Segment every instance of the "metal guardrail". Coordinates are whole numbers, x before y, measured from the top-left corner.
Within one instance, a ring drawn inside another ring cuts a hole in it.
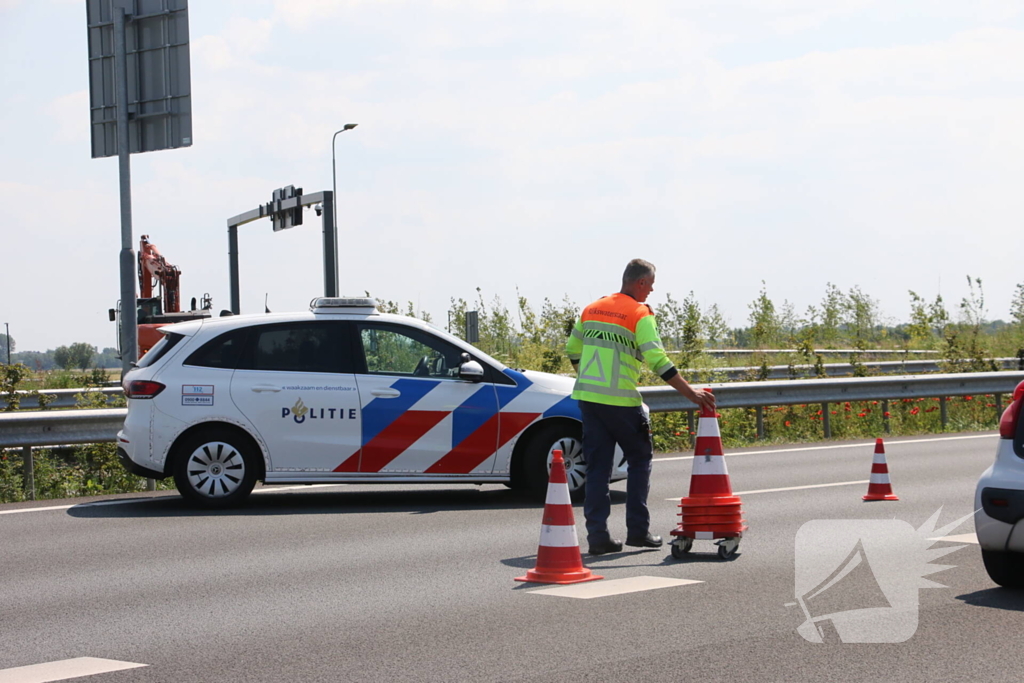
[[[123,389],[119,387],[99,388],[41,389],[39,393],[55,396],[54,400],[48,404],[48,408],[71,408],[77,405],[76,395],[83,393],[101,393],[106,395],[108,404],[112,398],[123,398]],[[31,392],[23,391],[18,391],[21,409],[37,408],[39,404],[37,398]],[[1,402],[4,395],[0,395]]]
[[[872,373],[885,375],[902,374],[937,373],[944,371],[939,361],[929,360],[913,360],[911,361],[867,361],[859,363],[859,366]],[[745,366],[679,370],[688,378],[704,375],[731,380],[739,380],[755,375],[763,369],[759,366]],[[767,379],[812,378],[816,376],[816,366],[809,364],[769,366]],[[822,365],[827,377],[841,377],[851,375],[856,366],[849,363],[828,363]],[[1018,358],[995,358],[990,360],[999,370],[1011,370],[1020,369]]]
[[[943,369],[937,360],[905,360],[901,361],[867,361],[857,364],[870,372],[881,374],[903,374],[938,373]],[[76,395],[80,393],[102,393],[107,396],[108,403],[114,398],[124,397],[121,386],[103,388],[81,388],[40,390],[40,393],[56,396],[48,408],[71,408],[77,405]],[[761,366],[745,366],[679,370],[683,375],[689,378],[707,374],[715,378],[727,379],[731,381],[741,380],[761,371]],[[767,380],[780,380],[804,377],[815,378],[816,368],[810,364],[769,366]],[[848,377],[854,371],[855,365],[848,363],[828,363],[823,365],[827,377]],[[1021,369],[1019,358],[1010,357],[989,359],[1001,370]],[[38,401],[32,392],[18,391],[22,410],[38,407]]]
[[[975,394],[1010,394],[1024,378],[1024,371],[1000,372],[797,380],[712,384],[719,408],[755,407],[852,401],[961,396]],[[0,413],[0,448],[50,446],[114,441],[127,412],[126,408],[65,411],[28,411]],[[698,407],[667,386],[640,388],[641,395],[653,412],[695,411]]]
[[[978,394],[1012,393],[1017,384],[1024,380],[1024,371],[1007,372],[967,373],[826,379],[791,380],[778,382],[739,382],[724,384],[711,384],[719,408],[753,407],[869,400],[883,400],[959,396]],[[640,392],[653,413],[694,410],[698,407],[667,386],[641,388]]]
[[[0,413],[0,448],[50,446],[108,442],[113,442],[125,419],[127,408],[89,409],[69,411],[25,411]]]
[[[823,355],[854,355],[858,354],[864,357],[870,357],[882,355],[934,355],[940,352],[933,350],[882,349],[813,349],[814,353]],[[802,352],[798,349],[704,349],[703,352],[712,356],[734,356],[764,354],[770,355],[781,354],[798,354]]]

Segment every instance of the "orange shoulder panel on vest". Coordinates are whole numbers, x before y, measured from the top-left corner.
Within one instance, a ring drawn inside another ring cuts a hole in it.
[[[584,309],[581,317],[583,321],[594,321],[605,322],[620,325],[634,331],[639,320],[653,313],[649,306],[638,302],[630,296],[621,293],[617,293],[598,300],[588,306]]]

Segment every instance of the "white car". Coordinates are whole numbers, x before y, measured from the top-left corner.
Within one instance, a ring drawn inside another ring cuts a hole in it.
[[[1010,588],[1024,588],[1024,420],[1020,419],[1024,400],[1024,382],[1020,382],[1014,392],[1012,401],[1002,415],[999,428],[1000,435],[995,462],[982,475],[977,485],[975,504],[976,513],[975,525],[985,567],[991,579],[999,585]]]
[[[585,478],[579,406],[571,397],[573,379],[545,373],[513,370],[456,337],[415,318],[378,313],[374,299],[314,298],[309,312],[223,317],[164,326],[164,338],[122,379],[129,410],[118,440],[120,462],[134,474],[160,479],[172,476],[181,495],[204,506],[227,506],[245,499],[256,484],[389,483],[500,483],[544,497],[553,450],[563,450],[571,492],[581,495]],[[625,465],[619,451],[613,480],[626,478]]]

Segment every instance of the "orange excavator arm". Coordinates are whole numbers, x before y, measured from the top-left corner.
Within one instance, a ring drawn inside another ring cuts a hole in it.
[[[159,251],[148,239],[148,235],[142,235],[140,242],[140,246],[138,254],[139,266],[140,298],[152,298],[154,282],[160,285],[162,302],[165,313],[180,312],[180,271],[176,266],[169,264]]]

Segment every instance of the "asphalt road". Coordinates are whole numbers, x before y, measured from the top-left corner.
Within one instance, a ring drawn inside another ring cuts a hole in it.
[[[587,586],[610,586],[630,577],[685,579],[698,583],[585,599],[552,596],[544,586],[513,582],[534,565],[542,509],[499,487],[426,487],[348,486],[260,490],[243,509],[209,513],[188,509],[176,495],[163,494],[100,505],[60,500],[0,507],[0,681],[19,680],[9,669],[85,657],[146,665],[78,679],[100,683],[127,681],[676,681],[684,679],[763,681],[870,680],[1015,680],[1024,668],[1020,639],[1024,594],[995,587],[985,574],[977,546],[969,543],[934,562],[953,567],[927,577],[946,587],[916,589],[926,543],[899,534],[922,526],[940,507],[939,526],[971,514],[975,481],[994,458],[995,434],[889,439],[886,450],[897,502],[862,502],[868,480],[874,444],[866,442],[729,451],[727,461],[734,491],[740,492],[749,529],[732,561],[719,561],[710,542],[698,540],[690,557],[676,562],[665,548],[583,558],[586,565],[607,578]],[[825,560],[814,554],[843,547],[844,532],[863,532],[861,562],[825,593],[803,600],[812,616],[841,612],[868,625],[857,637],[843,631],[840,618],[821,623],[824,643],[807,642],[797,631],[808,615],[797,601],[796,579],[813,580]],[[680,454],[657,459],[650,499],[655,531],[666,535],[677,524],[675,501],[688,487],[691,460]],[[623,535],[624,482],[614,486],[613,531]],[[970,534],[970,519],[942,535]],[[863,643],[864,635],[903,642]],[[576,507],[577,527],[583,539],[582,509]]]

